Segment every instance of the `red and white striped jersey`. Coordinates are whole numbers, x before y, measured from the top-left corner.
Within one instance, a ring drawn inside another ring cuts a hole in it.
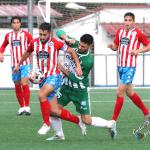
[[[137,56],[133,56],[130,54],[131,50],[136,50],[140,48],[140,45],[141,43],[146,46],[147,44],[148,46],[149,42],[144,33],[140,32],[142,31],[137,28],[133,28],[132,30],[127,30],[123,28],[122,28],[117,31],[116,36],[114,40],[114,42],[117,46],[118,44],[118,51],[119,55],[118,62],[118,66],[125,67],[135,67],[137,63],[136,62]]]
[[[17,33],[16,33],[12,31],[6,34],[4,41],[1,46],[0,51],[1,52],[3,53],[4,52],[7,45],[9,44],[10,46],[11,61],[11,65],[14,66],[16,66],[19,62],[19,61],[21,58],[23,53],[27,50],[29,43],[33,40],[31,34],[30,35],[27,31],[21,30]],[[22,65],[30,64],[31,62],[30,58],[29,58],[25,61],[24,61]]]
[[[41,69],[45,76],[46,77],[50,75],[56,74],[60,74],[60,72],[57,65],[58,65],[58,58],[59,50],[61,50],[66,51],[68,47],[65,43],[62,42],[55,39],[56,38],[51,38],[48,42],[44,43],[41,43],[40,38],[37,38],[33,40],[28,48],[27,52],[34,52],[32,51],[36,52],[37,66],[38,67]]]

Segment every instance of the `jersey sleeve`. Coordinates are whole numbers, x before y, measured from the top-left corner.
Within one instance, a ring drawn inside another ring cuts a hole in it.
[[[139,31],[139,42],[140,42],[144,45],[146,46],[150,43],[149,42],[147,38],[143,32]]]
[[[31,34],[29,33],[27,34],[28,42],[28,46],[31,42],[32,40],[33,42],[33,38]]]
[[[3,53],[4,53],[6,46],[9,44],[8,39],[8,34],[6,34],[5,38],[0,48],[0,52]]]
[[[79,41],[72,37],[68,35],[67,34],[68,39],[74,39],[75,41],[75,43],[74,44],[70,44],[66,42],[67,45],[71,47],[77,47],[79,45]],[[66,36],[66,32],[62,30],[58,30],[56,33],[57,36],[59,36],[57,37],[61,39],[61,36],[65,34]]]
[[[34,51],[34,40],[32,40],[29,44],[27,50],[27,52],[31,52],[30,53]]]
[[[114,41],[114,44],[119,45],[119,33],[120,29],[118,30],[117,30]]]
[[[55,39],[54,43],[55,41],[55,46],[57,50],[67,51],[68,47],[64,42],[60,41],[59,41]]]
[[[61,36],[65,34],[66,34],[66,32],[62,30],[58,30],[56,33],[57,36],[59,36],[57,37],[61,39]]]

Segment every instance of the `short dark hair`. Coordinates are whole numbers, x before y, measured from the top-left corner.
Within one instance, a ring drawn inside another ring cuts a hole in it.
[[[80,41],[85,43],[89,45],[91,45],[92,44],[94,40],[93,41],[93,36],[89,34],[85,34],[80,37]]]
[[[15,16],[11,18],[11,22],[12,24],[15,19],[19,20],[20,24],[21,22],[21,17],[17,16]]]
[[[51,31],[51,24],[46,22],[42,23],[39,27],[39,29],[44,30]]]
[[[135,15],[131,12],[127,12],[126,14],[125,12],[124,19],[127,15],[128,16],[132,17],[133,21],[135,21]]]

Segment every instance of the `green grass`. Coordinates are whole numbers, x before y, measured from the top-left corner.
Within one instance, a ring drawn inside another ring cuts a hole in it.
[[[37,95],[37,91],[32,91],[31,98],[31,104],[32,116],[17,116],[18,105],[16,101],[15,95],[13,90],[0,90],[0,150],[51,150],[94,150],[126,150],[124,149],[134,150],[149,149],[150,137],[148,137],[141,141],[137,141],[132,135],[133,128],[138,128],[139,124],[143,122],[143,116],[140,110],[136,108],[128,98],[125,98],[125,102],[118,121],[117,124],[118,135],[116,140],[111,140],[109,135],[107,129],[101,128],[91,127],[93,126],[88,127],[88,133],[86,137],[81,136],[79,128],[75,125],[69,122],[63,121],[63,127],[66,139],[65,141],[46,141],[45,139],[53,135],[52,129],[46,136],[40,136],[36,133],[41,126],[42,122]],[[110,120],[112,113],[115,100],[115,90],[91,90],[90,94],[91,98],[92,116],[99,116]],[[150,89],[136,90],[144,100],[149,100],[150,98]],[[67,108],[76,114],[75,109],[71,103]],[[146,105],[150,108],[150,101],[145,101]]]

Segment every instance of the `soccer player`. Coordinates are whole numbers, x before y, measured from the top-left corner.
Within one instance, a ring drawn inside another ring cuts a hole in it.
[[[57,63],[59,52],[59,50],[70,53],[73,58],[75,62],[75,67],[77,75],[80,76],[82,75],[82,72],[78,57],[75,51],[64,43],[55,39],[55,38],[51,37],[51,25],[48,23],[42,23],[39,28],[39,38],[34,39],[30,44],[27,51],[24,53],[20,61],[16,66],[14,70],[15,74],[17,72],[19,67],[31,54],[34,50],[36,52],[37,64],[37,66],[41,69],[44,74],[45,78],[39,85],[40,89],[38,93],[38,97],[39,97],[41,111],[43,119],[44,122],[42,127],[39,129],[38,133],[42,135],[45,135],[50,129],[50,123],[49,119],[50,115],[50,106],[57,109],[58,110],[57,104],[53,99],[57,91],[57,90],[60,86],[62,81],[62,77],[58,68],[58,63]],[[60,115],[62,119],[69,120],[73,122],[77,119],[72,115],[71,115],[69,111],[65,110],[61,110]]]
[[[4,41],[1,46],[0,49],[0,62],[4,62],[4,58],[3,54],[7,45],[9,44],[10,45],[11,63],[12,67],[12,71],[19,61],[22,55],[27,49],[28,46],[32,39],[32,37],[28,32],[21,29],[21,18],[16,16],[17,17],[12,17],[11,22],[12,31],[6,34]],[[22,63],[17,74],[12,73],[12,79],[15,85],[15,90],[17,99],[20,106],[19,110],[18,111],[18,115],[22,115],[25,113],[26,115],[30,115],[30,109],[29,105],[30,101],[30,90],[28,85],[29,73],[31,65],[31,61],[29,57],[25,62]]]
[[[118,51],[119,56],[118,59],[118,71],[120,79],[120,83],[116,93],[117,95],[116,101],[114,109],[114,112],[111,119],[117,121],[118,118],[124,101],[124,94],[126,94],[132,101],[143,113],[145,117],[145,118],[150,119],[150,115],[149,110],[142,101],[138,94],[134,91],[132,82],[136,71],[137,59],[137,55],[140,53],[146,52],[150,50],[150,44],[145,35],[140,29],[135,27],[135,17],[133,13],[129,12],[124,15],[124,27],[119,29],[116,34],[114,41],[114,43],[110,44],[108,44],[108,48],[112,49],[114,51]],[[140,48],[140,44],[143,44],[144,46]]]
[[[82,134],[86,136],[86,127],[82,122],[88,125],[91,125],[97,127],[105,127],[110,129],[111,137],[115,139],[116,133],[116,127],[114,122],[103,119],[99,117],[91,117],[90,106],[90,101],[88,92],[89,80],[88,75],[92,68],[94,62],[93,57],[90,52],[90,49],[93,43],[93,37],[89,34],[85,34],[81,36],[80,41],[80,42],[66,35],[66,33],[62,30],[58,30],[57,34],[59,38],[60,38],[65,41],[68,45],[74,48],[79,58],[83,73],[83,75],[79,77],[80,76],[77,76],[74,69],[75,67],[74,61],[73,61],[71,56],[68,54],[65,55],[64,68],[63,66],[59,64],[59,67],[62,72],[66,75],[64,78],[63,84],[61,87],[57,97],[59,105],[60,108],[64,109],[63,107],[67,105],[69,102],[73,102],[76,108],[76,110],[81,116],[81,118],[75,117],[77,118],[75,123],[80,125],[81,128],[82,126]],[[48,140],[61,140],[65,139],[61,123],[61,119],[57,118],[51,117],[51,125],[52,127],[55,131],[56,132],[54,136],[47,139]],[[51,114],[53,114],[59,116],[57,111],[55,108],[51,107]]]

